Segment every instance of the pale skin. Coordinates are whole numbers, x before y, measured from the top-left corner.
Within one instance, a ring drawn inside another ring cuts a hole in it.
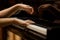
[[[23,26],[26,26],[30,24],[30,23],[34,23],[35,22],[28,20],[24,20],[26,21],[16,18],[8,18],[11,16],[14,14],[15,14],[15,12],[19,10],[23,10],[29,13],[29,14],[33,14],[34,11],[32,7],[28,5],[24,4],[17,4],[11,7],[0,11],[0,27],[4,27],[10,24],[15,24]],[[1,17],[2,17],[2,18],[1,19]]]

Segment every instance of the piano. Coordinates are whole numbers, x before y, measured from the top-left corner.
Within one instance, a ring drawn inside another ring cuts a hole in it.
[[[39,18],[39,17],[34,15],[30,15],[24,11],[17,11],[19,12],[15,12],[17,13],[11,17],[16,17],[20,19],[26,20],[29,19],[35,22],[35,23],[27,26],[27,28],[13,24],[13,27],[11,28],[14,28],[18,30],[19,32],[21,29],[22,34],[24,39],[29,40],[46,40],[47,38],[47,33],[51,33],[49,32],[57,27],[55,26],[59,27],[60,25],[58,24],[53,24],[49,21],[47,20],[43,20]]]
[[[22,35],[22,40],[25,40],[26,39],[26,40],[46,40],[47,39],[47,35],[49,35],[51,33],[52,34],[51,31],[53,31],[57,27],[54,25],[51,24],[51,25],[49,25],[50,23],[48,21],[45,21],[38,18],[39,18],[33,15],[30,15],[24,11],[22,11],[20,12],[20,11],[16,12],[16,14],[10,17],[16,17],[20,19],[26,20],[29,19],[35,22],[34,24],[30,24],[30,25],[28,25],[27,27],[22,27],[23,26],[15,25],[14,23],[12,26],[9,27],[7,27],[8,30],[11,30],[13,33],[20,35],[20,34]],[[14,31],[14,30],[16,30]],[[58,26],[57,26],[58,27]],[[17,33],[16,32],[17,32]],[[8,36],[7,36],[8,37]],[[51,37],[50,38],[51,38]]]
[[[21,34],[24,36],[22,37],[28,40],[41,40],[39,39],[44,40],[46,40],[47,36],[47,33],[48,27],[44,26],[46,24],[41,23],[39,19],[37,19],[37,17],[30,15],[27,13],[27,15],[25,11],[20,11],[22,12],[19,11],[14,15],[11,17],[16,17],[20,19],[26,20],[29,19],[35,22],[35,23],[27,26],[27,28],[13,24],[12,28],[15,28],[24,32]]]

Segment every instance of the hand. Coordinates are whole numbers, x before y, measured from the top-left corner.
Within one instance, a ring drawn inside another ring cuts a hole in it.
[[[7,26],[11,24],[14,24],[22,26],[28,26],[29,24],[36,23],[30,20],[23,20],[16,18],[0,18],[0,26],[3,27]]]
[[[49,8],[47,7],[51,6],[51,4],[44,4],[39,7],[45,8]]]
[[[15,18],[13,22],[14,24],[22,26],[27,26],[31,24],[36,23],[31,20],[23,20],[16,18]]]
[[[25,20],[22,25],[25,26],[27,26],[36,22],[33,21],[31,20]]]
[[[31,14],[33,14],[34,10],[33,7],[30,6],[25,4],[16,4],[19,5],[21,9]]]
[[[25,22],[31,24],[36,23],[34,21],[30,20],[25,20]]]

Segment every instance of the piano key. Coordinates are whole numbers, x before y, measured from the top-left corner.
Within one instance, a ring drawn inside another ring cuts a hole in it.
[[[27,28],[28,28],[35,31],[44,35],[47,35],[47,29],[45,28],[34,25],[28,25]]]

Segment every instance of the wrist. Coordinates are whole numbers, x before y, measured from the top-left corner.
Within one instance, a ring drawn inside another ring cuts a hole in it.
[[[24,9],[23,8],[21,4],[16,4],[15,7],[16,7],[20,10]]]

